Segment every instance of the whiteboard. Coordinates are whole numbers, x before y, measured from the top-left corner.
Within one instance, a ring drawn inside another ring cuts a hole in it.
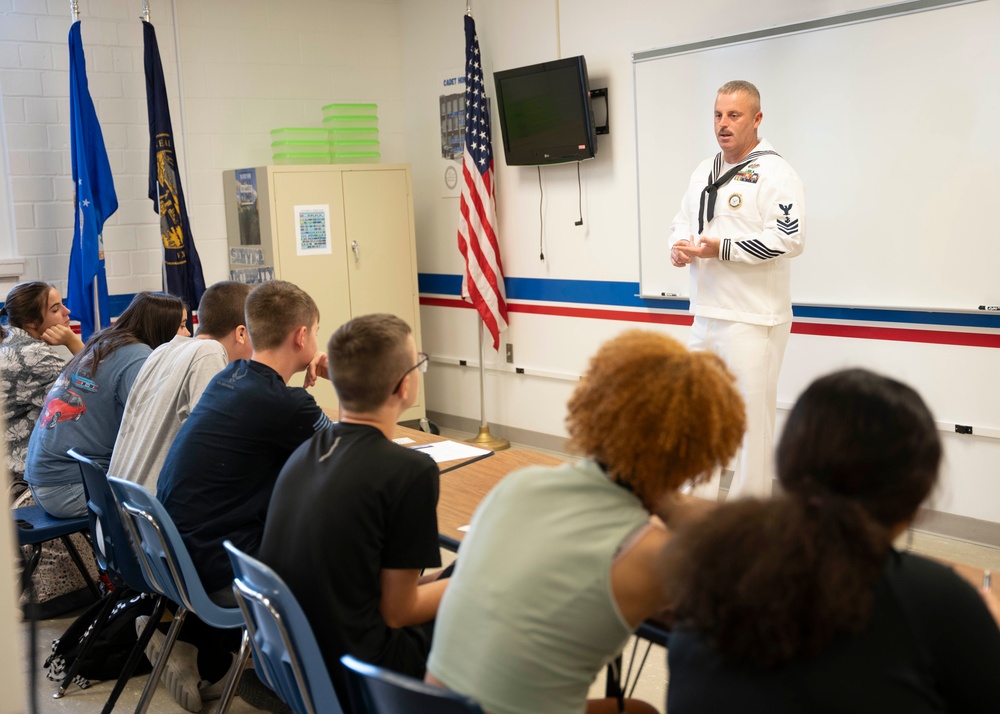
[[[670,266],[667,247],[671,223],[696,164],[719,151],[713,133],[713,106],[717,87],[734,78],[756,83],[762,95],[763,120],[759,131],[796,169],[805,186],[807,226],[805,252],[792,263],[792,300],[801,304],[975,311],[979,305],[1000,305],[1000,141],[1000,0],[983,0],[852,24],[840,24],[787,34],[787,27],[763,32],[760,39],[725,38],[683,48],[670,48],[633,54],[639,207],[640,289],[643,296],[689,295],[687,270]],[[906,3],[893,7],[902,9],[929,3]]]

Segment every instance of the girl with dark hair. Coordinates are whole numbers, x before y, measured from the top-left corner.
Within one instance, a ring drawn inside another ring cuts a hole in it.
[[[74,355],[84,348],[82,341],[69,327],[69,310],[63,305],[60,293],[54,286],[44,282],[26,282],[13,286],[0,312],[5,324],[0,329],[0,392],[4,398],[3,407],[6,428],[5,437],[8,449],[8,464],[12,478],[23,478],[29,437],[41,411],[46,394],[64,367],[66,361],[52,347],[63,345]]]
[[[722,711],[776,714],[816,712],[968,712],[996,710],[994,686],[1000,667],[1000,630],[990,611],[997,603],[990,592],[979,593],[945,565],[892,548],[893,541],[905,530],[936,483],[942,448],[932,416],[917,392],[903,384],[861,369],[837,372],[813,382],[793,407],[777,451],[777,471],[784,494],[769,501],[746,500],[723,506],[679,535],[666,551],[676,623],[668,654],[670,681],[667,703],[671,714]]]
[[[744,408],[734,380],[716,354],[690,351],[668,336],[635,329],[602,344],[569,401],[567,423],[572,445],[585,459],[556,467],[532,466],[505,477],[477,509],[438,612],[428,666],[428,680],[475,698],[490,714],[546,713],[655,712],[645,701],[586,700],[589,686],[601,667],[619,653],[636,626],[664,605],[664,593],[656,565],[671,532],[649,517],[655,513],[671,526],[678,509],[678,488],[730,460],[744,432]]]
[[[86,507],[82,482],[77,462],[65,454],[70,447],[89,456],[106,468],[109,462],[129,392],[142,365],[152,350],[171,339],[177,334],[184,315],[184,306],[180,299],[167,294],[144,292],[138,294],[114,324],[92,335],[82,350],[71,359],[49,391],[40,417],[34,427],[27,452],[25,477],[37,502],[55,517],[71,517],[85,515]]]

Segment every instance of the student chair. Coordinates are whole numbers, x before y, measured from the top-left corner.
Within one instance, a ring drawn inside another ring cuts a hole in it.
[[[628,666],[626,671],[622,672],[623,653],[621,653],[607,664],[606,673],[605,696],[620,700],[633,696],[652,646],[656,644],[668,650],[670,633],[664,624],[649,620],[640,625],[636,630]],[[644,640],[646,647],[641,659],[637,658],[640,645],[640,640]]]
[[[346,672],[352,704],[355,714],[398,714],[402,712],[409,714],[483,714],[481,707],[472,699],[459,694],[389,670],[359,661],[348,654],[340,659]]]
[[[98,565],[107,575],[113,587],[105,596],[104,604],[86,638],[77,657],[67,671],[53,698],[58,699],[62,697],[118,603],[133,593],[153,592],[147,584],[130,545],[129,537],[120,516],[103,466],[70,448],[66,453],[78,462],[87,498],[88,518],[94,552]],[[152,614],[125,664],[101,714],[109,714],[139,662],[156,626],[160,622],[167,601],[161,594],[155,598]]]
[[[29,644],[30,680],[33,684],[36,680],[37,629],[36,625],[37,613],[30,612],[34,601],[33,575],[39,563],[43,543],[57,539],[61,540],[84,579],[95,600],[101,599],[100,593],[69,536],[75,533],[86,533],[90,523],[86,517],[70,518],[57,518],[49,514],[38,504],[12,509],[12,514],[15,521],[20,554],[22,561],[21,590],[28,595],[25,605],[25,617],[30,620],[29,633]],[[32,685],[29,694],[32,711],[37,711],[36,693]],[[30,553],[25,557],[24,546],[30,547]]]
[[[187,613],[192,612],[208,625],[219,628],[243,628],[243,617],[239,608],[224,608],[212,601],[206,592],[185,545],[175,525],[161,503],[139,484],[109,476],[108,481],[131,539],[133,549],[149,588],[179,605],[158,658],[135,711],[139,714],[146,712],[166,663]],[[226,711],[235,693],[244,664],[250,655],[245,631],[238,659],[240,666],[233,667],[216,711],[220,714]]]
[[[311,627],[297,600],[282,579],[269,567],[238,549],[227,540],[224,545],[228,552],[234,571],[234,592],[243,615],[252,648],[256,674],[297,714],[342,713],[329,673]]]
[[[60,539],[63,543],[95,599],[100,599],[100,591],[90,576],[79,553],[69,538],[72,534],[81,533],[86,536],[89,526],[88,518],[84,516],[73,518],[58,518],[47,513],[40,505],[35,504],[12,509],[12,513],[17,529],[18,545],[30,547],[30,554],[26,556],[21,552],[23,566],[21,582],[23,592],[28,590],[31,584],[33,574],[39,563],[42,545],[51,540]]]

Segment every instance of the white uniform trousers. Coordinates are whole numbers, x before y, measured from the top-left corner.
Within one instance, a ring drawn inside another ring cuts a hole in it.
[[[690,333],[689,350],[711,350],[720,356],[737,379],[739,391],[745,400],[747,428],[740,450],[732,483],[727,498],[740,497],[770,497],[772,488],[778,377],[791,328],[791,322],[773,326],[765,326],[696,316]],[[694,488],[692,495],[711,500],[718,499],[721,469],[716,469],[709,481]]]

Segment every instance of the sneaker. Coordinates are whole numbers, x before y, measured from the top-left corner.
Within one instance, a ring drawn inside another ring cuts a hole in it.
[[[252,707],[274,714],[293,714],[292,709],[284,702],[268,687],[258,677],[254,671],[248,667],[244,672],[237,689],[237,695]]]
[[[220,699],[224,692],[225,686],[229,679],[233,675],[233,671],[238,665],[238,659],[236,655],[232,656],[232,663],[226,674],[217,681],[213,683],[206,679],[201,680],[199,685],[202,702]]]
[[[228,679],[228,675],[213,683],[206,680],[201,680],[199,687],[200,696],[203,702],[220,699],[224,691],[225,685]]]
[[[194,645],[177,640],[172,648],[164,669],[162,679],[172,697],[186,710],[192,712],[200,712],[203,704],[200,689],[201,679],[198,672],[197,661],[198,650]],[[166,636],[160,629],[155,629],[151,639],[146,648],[145,653],[150,663],[155,666],[155,662],[163,648]],[[137,635],[143,632],[148,616],[140,616],[136,618]]]

